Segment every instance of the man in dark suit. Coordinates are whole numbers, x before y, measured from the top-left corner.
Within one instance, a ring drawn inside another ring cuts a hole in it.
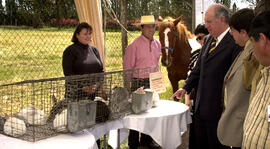
[[[183,98],[186,93],[190,93],[191,89],[197,86],[197,94],[195,106],[195,132],[196,146],[202,149],[213,149],[228,148],[220,143],[217,137],[217,126],[223,110],[222,90],[224,77],[231,65],[234,60],[238,54],[240,52],[241,48],[235,44],[234,38],[230,35],[228,21],[229,23],[229,10],[224,6],[220,4],[214,4],[208,8],[205,14],[205,26],[208,30],[210,35],[206,38],[200,54],[196,65],[194,69],[191,73],[181,89],[174,93],[172,97]]]

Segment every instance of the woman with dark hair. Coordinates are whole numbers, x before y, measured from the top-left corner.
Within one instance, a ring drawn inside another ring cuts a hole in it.
[[[76,28],[71,41],[73,42],[73,44],[67,47],[64,52],[62,61],[63,71],[65,76],[77,75],[81,75],[88,74],[104,72],[103,69],[103,65],[98,51],[96,47],[90,45],[91,40],[92,36],[92,28],[88,23],[84,22],[82,22]],[[95,97],[93,93],[94,93],[98,87],[98,83],[93,83],[95,82],[99,82],[100,80],[95,79],[94,82],[83,80],[78,87],[80,88],[76,90],[75,97],[70,96],[66,98],[68,98],[72,100],[80,100],[80,98],[88,96],[92,101]]]
[[[100,57],[99,53],[96,47],[90,45],[93,30],[91,26],[85,22],[81,22],[76,28],[71,41],[74,43],[65,49],[63,53],[62,62],[63,72],[65,76],[67,76],[65,84],[66,91],[65,92],[65,98],[66,99],[54,104],[54,106],[51,111],[48,121],[52,121],[57,113],[61,112],[61,109],[67,108],[67,102],[83,100],[94,100],[96,95],[101,92],[100,89],[100,85],[102,84],[104,77],[103,75],[87,76],[74,76],[75,75],[83,75],[88,74],[99,73],[103,72],[103,64]],[[97,106],[97,110],[101,104],[100,104],[98,101]],[[68,77],[73,75],[74,77]],[[102,96],[103,98],[106,96]],[[97,113],[98,116],[98,110]]]
[[[64,74],[65,76],[76,75],[80,75],[94,73],[104,72],[103,69],[103,65],[98,51],[96,47],[90,45],[91,40],[92,36],[92,28],[88,23],[84,22],[81,22],[77,27],[73,35],[72,40],[73,44],[67,47],[64,52],[63,55],[63,59],[62,63]]]
[[[87,23],[82,21],[76,28],[73,34],[72,40],[73,44],[67,47],[63,53],[62,61],[63,71],[65,76],[80,75],[104,72],[103,68],[103,64],[101,60],[100,55],[97,48],[89,44],[92,40],[92,34],[93,28]],[[84,77],[77,79],[72,78],[71,80],[67,79],[66,82],[66,100],[71,101],[76,101],[85,99],[89,100],[93,100],[98,92],[103,80],[103,76],[102,75],[98,76],[94,76],[93,78]],[[97,102],[96,122],[99,122],[99,118],[104,116],[108,116],[108,110],[106,110],[106,114],[100,116],[100,114],[105,108],[107,109],[106,105],[100,102]],[[101,141],[97,140],[98,147]]]
[[[203,45],[205,37],[205,36],[209,34],[208,30],[206,29],[204,24],[198,24],[194,32],[195,36],[196,36],[196,40],[202,45]]]

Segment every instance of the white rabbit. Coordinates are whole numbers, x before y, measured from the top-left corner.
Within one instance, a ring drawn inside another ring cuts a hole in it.
[[[27,123],[31,125],[45,125],[47,119],[45,114],[44,111],[33,107],[29,107],[22,109],[20,113],[18,113],[18,117],[22,117],[26,122]]]
[[[109,107],[110,113],[109,119],[117,119],[123,117],[128,114],[131,114],[131,103],[129,101],[129,94],[126,88],[116,86],[116,87],[113,88],[112,93],[108,107]]]
[[[53,124],[54,130],[55,128],[57,132],[65,132],[67,131],[66,127],[67,129],[67,109],[63,110],[60,114],[56,114],[55,119],[53,120]]]
[[[19,119],[15,117],[9,117],[6,121],[4,125],[4,133],[11,136],[16,137],[18,137],[26,133],[26,125],[24,121]]]

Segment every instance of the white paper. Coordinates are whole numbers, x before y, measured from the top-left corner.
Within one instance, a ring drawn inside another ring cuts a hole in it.
[[[198,43],[195,37],[191,39],[188,39],[189,44],[192,49],[192,52],[196,50],[201,48],[201,47],[200,43]]]

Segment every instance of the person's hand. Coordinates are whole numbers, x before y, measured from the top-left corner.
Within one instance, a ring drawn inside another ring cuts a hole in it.
[[[186,90],[182,88],[181,88],[175,92],[171,97],[171,99],[174,99],[176,96],[177,99],[181,99],[184,98],[185,93],[186,95]]]
[[[95,83],[94,85],[88,86],[83,86],[82,90],[86,93],[89,94],[95,93],[97,89],[97,85]]]

